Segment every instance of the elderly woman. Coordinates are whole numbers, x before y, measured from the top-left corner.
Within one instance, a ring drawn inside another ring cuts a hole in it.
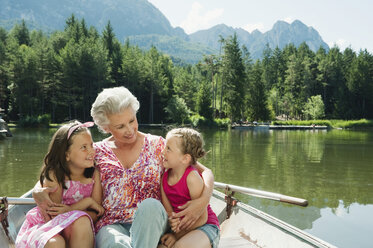
[[[127,247],[156,248],[162,234],[166,231],[168,216],[160,201],[160,182],[164,170],[162,164],[163,159],[161,153],[166,144],[163,137],[143,133],[138,131],[138,125],[136,113],[139,108],[139,102],[126,87],[117,87],[103,90],[97,97],[92,106],[91,113],[93,119],[101,131],[111,134],[108,138],[94,144],[96,152],[96,166],[100,172],[103,191],[103,200],[102,204],[105,210],[104,215],[96,222],[96,243],[97,247]],[[183,217],[180,224],[181,229],[187,229],[193,225],[208,205],[213,189],[213,174],[209,169],[198,163],[196,167],[202,174],[205,184],[204,190],[200,198],[191,201],[182,207],[184,210],[178,213],[175,218]],[[40,204],[45,203],[45,193],[36,193],[33,198]]]

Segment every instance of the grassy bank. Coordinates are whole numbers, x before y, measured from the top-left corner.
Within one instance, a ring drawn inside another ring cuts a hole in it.
[[[286,125],[305,126],[309,126],[313,125],[322,126],[326,126],[332,128],[354,129],[367,128],[373,128],[373,120],[359,119],[361,120],[314,120],[300,121],[296,120],[280,121],[274,121],[270,124],[275,125]]]
[[[300,126],[309,126],[313,125],[320,126],[326,126],[331,128],[354,129],[358,129],[373,128],[373,120],[359,119],[361,120],[306,120],[302,121],[298,120],[278,121],[272,121],[270,125],[280,125],[287,126],[285,125]],[[228,118],[223,119],[219,119],[209,120],[197,115],[198,116],[193,116],[184,124],[196,127],[223,128],[228,128],[231,124]],[[49,125],[34,125],[36,126],[30,125],[26,125],[26,127],[43,127],[56,128],[62,125],[61,124],[49,123]],[[25,126],[18,123],[11,122],[7,124],[10,128],[19,127],[25,127]]]

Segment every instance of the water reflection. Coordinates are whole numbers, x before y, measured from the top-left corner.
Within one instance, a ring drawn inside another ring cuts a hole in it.
[[[372,247],[371,242],[372,218],[371,218],[373,211],[373,205],[362,205],[357,203],[349,204],[347,208],[344,202],[340,201],[338,207],[333,209],[327,208],[320,209],[321,217],[313,222],[313,228],[304,230],[310,233],[325,240],[333,240],[333,244],[339,247],[357,247],[361,248],[366,247]]]
[[[247,196],[239,195],[239,199],[272,215],[309,232],[327,241],[340,247],[370,247],[370,233],[373,228],[373,223],[368,221],[373,214],[373,132],[344,131],[340,130],[324,131],[305,131],[231,130],[227,131],[211,130],[202,130],[206,143],[206,149],[210,152],[201,162],[213,170],[216,181],[234,184],[283,194],[307,199],[310,205],[305,208]],[[13,138],[0,140],[0,195],[19,196],[34,185],[37,179],[40,167],[50,139],[56,129],[44,130],[25,130],[13,129]],[[95,129],[92,130],[94,140],[101,140],[104,136]],[[144,131],[165,136],[165,130],[154,130],[142,129]],[[349,240],[359,241],[352,245]]]
[[[0,165],[0,195],[14,196],[18,196],[22,194],[32,186],[37,181],[43,157],[46,152],[49,141],[55,130],[39,129],[41,130],[33,129],[27,130],[11,129],[13,136],[12,138],[8,138],[0,141],[0,152],[1,156]]]
[[[311,232],[333,244],[337,244],[337,240],[344,240],[342,231],[334,237],[328,233],[341,229],[339,222],[325,220],[325,210],[338,219],[341,212],[347,214],[351,219],[355,218],[349,210],[353,206],[367,212],[367,216],[373,216],[372,208],[367,209],[366,204],[373,204],[373,164],[373,132],[344,131],[340,130],[326,131],[274,131],[262,132],[235,130],[230,132],[220,131],[215,132],[206,131],[206,142],[211,152],[203,163],[213,169],[216,181],[222,181],[228,183],[304,198],[309,201],[309,206],[304,208],[246,196],[240,196],[241,200],[301,229],[312,230]],[[342,227],[349,231],[350,235],[360,240],[360,247],[370,247],[370,232],[361,229],[373,229],[373,223],[361,223],[362,227],[354,229],[353,225]],[[320,219],[324,229],[328,229],[321,235],[319,224]],[[346,245],[342,242],[338,242],[338,247],[358,247]]]

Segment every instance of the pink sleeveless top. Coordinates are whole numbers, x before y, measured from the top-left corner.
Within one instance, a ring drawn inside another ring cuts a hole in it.
[[[189,166],[184,173],[182,177],[175,185],[171,186],[169,185],[167,181],[169,169],[164,174],[162,181],[163,185],[163,189],[168,198],[170,202],[174,212],[176,213],[182,211],[177,207],[183,205],[189,201],[191,200],[190,194],[189,191],[187,184],[187,177],[191,171],[196,170],[197,172],[197,169],[192,166]],[[219,222],[217,217],[216,215],[208,204],[207,210],[208,214],[208,218],[206,224],[212,224],[218,226],[219,226]]]

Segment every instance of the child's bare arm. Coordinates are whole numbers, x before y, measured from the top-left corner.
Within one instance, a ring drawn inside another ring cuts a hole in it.
[[[92,211],[88,211],[91,209],[97,212],[99,214],[95,214],[99,216],[104,213],[104,211],[103,207],[96,202],[92,197],[87,197],[71,205],[60,204],[56,204],[56,206],[52,207],[48,210],[48,214],[52,216],[56,216],[60,214],[75,210],[79,210],[84,211],[91,216],[91,214],[94,215]]]
[[[181,220],[180,229],[190,229],[198,219],[203,213],[202,210],[208,207],[210,199],[212,195],[214,184],[214,177],[212,171],[203,165],[198,161],[194,166],[202,175],[203,180],[204,184],[203,192],[200,197],[190,201],[182,207],[184,209],[175,215],[178,217],[184,216],[185,217]]]
[[[94,185],[92,193],[92,198],[96,201],[98,205],[102,206],[102,201],[103,195],[101,182],[100,178],[100,174],[98,170],[96,168],[93,175],[94,183]],[[102,207],[102,211],[86,211],[91,217],[94,222],[96,222],[101,215],[103,214],[104,210]]]
[[[192,200],[200,197],[202,193],[204,188],[204,184],[203,180],[197,171],[194,171],[190,172],[187,178],[187,183],[190,195]],[[195,229],[203,225],[207,222],[207,216],[208,218],[207,211],[207,207],[202,210],[204,212],[203,213],[192,226],[185,230],[184,229],[177,232],[176,235],[177,239],[179,239],[184,235],[190,231]]]
[[[199,198],[202,194],[204,189],[204,182],[202,178],[197,171],[194,171],[190,172],[187,178],[187,183],[190,195],[192,200]],[[207,208],[206,206],[203,210],[202,208],[203,213],[200,218],[196,221],[196,223],[191,226],[188,230],[192,230],[196,228],[205,224],[207,220]]]
[[[101,216],[104,212],[103,206],[102,208],[101,204],[96,201],[101,201],[102,197],[102,192],[100,196],[99,192],[101,189],[101,183],[98,181],[98,187],[96,184],[96,178],[95,179],[95,183],[94,188],[92,193],[92,197],[88,197],[81,200],[71,205],[61,204],[62,198],[62,187],[59,187],[56,192],[50,193],[51,200],[58,204],[56,206],[52,207],[48,210],[48,214],[52,216],[56,216],[60,214],[74,210],[79,210],[87,212],[95,222],[97,220],[97,216]],[[52,181],[46,181],[48,187],[53,187]],[[99,180],[99,175],[96,173],[95,177],[98,177]],[[90,209],[95,211],[89,211]]]

